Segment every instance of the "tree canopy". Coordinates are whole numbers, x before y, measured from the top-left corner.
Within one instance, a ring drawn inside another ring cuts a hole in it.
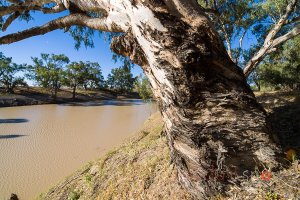
[[[66,66],[66,71],[65,69],[64,74],[63,81],[64,85],[71,87],[73,90],[73,99],[75,99],[76,93],[76,89],[79,87],[84,87],[85,89],[90,88],[103,88],[104,86],[104,78],[102,74],[100,66],[98,63],[90,62],[85,62],[82,61],[78,62],[73,62]]]
[[[54,99],[56,99],[57,92],[60,87],[61,87],[63,79],[63,68],[65,64],[69,63],[69,58],[66,56],[62,54],[61,55],[57,55],[41,54],[41,58],[33,57],[32,59],[34,63],[31,67],[31,70],[29,74],[29,77],[37,82],[42,86],[46,88],[50,89],[51,92]]]
[[[151,100],[154,96],[153,97],[153,92],[151,90],[151,86],[149,81],[147,77],[142,75],[141,75],[137,78],[136,79],[136,85],[135,83],[138,92],[141,98],[145,101]]]
[[[250,0],[198,0],[199,4],[204,8],[211,18],[220,35],[226,46],[228,54],[233,61],[244,69],[244,73],[248,76],[265,57],[267,55],[275,51],[280,51],[280,46],[285,42],[300,34],[300,5],[298,0],[292,0],[288,1],[284,0],[268,0],[262,1]],[[253,41],[250,47],[245,45],[244,44],[248,33]]]
[[[14,88],[19,85],[26,86],[28,86],[27,85],[24,79],[17,75],[17,73],[25,69],[25,65],[19,65],[15,63],[12,62],[12,58],[5,57],[1,52],[0,55],[0,86],[2,85],[5,87],[6,91],[7,92],[12,93],[14,92]]]
[[[129,70],[123,67],[119,67],[119,68],[112,69],[110,74],[108,75],[107,80],[107,84],[110,88],[120,92],[129,92],[133,90],[134,84],[136,80],[130,72]]]

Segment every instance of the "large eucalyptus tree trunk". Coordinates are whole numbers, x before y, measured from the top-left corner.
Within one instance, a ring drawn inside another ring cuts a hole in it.
[[[242,72],[229,57],[218,35],[207,17],[194,0],[95,0],[91,1],[81,0],[64,1],[66,8],[71,9],[73,14],[59,19],[41,27],[42,30],[33,29],[1,38],[0,43],[9,43],[29,37],[72,25],[83,25],[96,29],[115,32],[124,32],[124,34],[114,38],[111,47],[117,53],[129,57],[134,62],[140,65],[151,82],[152,87],[165,123],[165,131],[167,135],[171,151],[172,159],[176,166],[179,180],[190,192],[197,199],[204,199],[208,197],[227,190],[231,183],[239,183],[241,177],[245,172],[249,173],[261,164],[273,167],[277,166],[276,155],[279,151],[271,139],[266,120],[265,111],[257,102]],[[104,13],[102,19],[89,18],[81,13],[85,11],[100,11]],[[80,10],[79,15],[73,12]]]
[[[277,150],[271,138],[267,125],[265,111],[257,102],[253,93],[247,83],[242,71],[231,60],[218,36],[208,20],[204,15],[192,16],[192,20],[183,17],[176,5],[170,5],[166,12],[159,10],[161,4],[155,5],[151,3],[147,7],[139,6],[133,8],[141,11],[145,20],[138,16],[134,16],[134,22],[125,35],[114,39],[112,47],[117,53],[130,56],[133,61],[141,65],[151,84],[165,123],[165,129],[171,150],[172,159],[176,165],[180,182],[192,193],[195,198],[200,199],[215,195],[219,192],[228,189],[229,181],[238,183],[242,175],[254,171],[255,167],[263,163],[274,167],[277,163],[275,156]],[[188,8],[189,15],[193,13],[193,7]]]

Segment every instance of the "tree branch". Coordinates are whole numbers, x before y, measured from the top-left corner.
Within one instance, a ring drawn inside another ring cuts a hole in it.
[[[2,30],[3,32],[6,31],[6,30],[11,23],[21,15],[19,12],[15,12],[15,13],[9,16],[4,24],[3,23]]]
[[[26,10],[26,7],[21,5],[14,5],[10,6],[4,6],[0,7],[0,16],[3,16],[11,14],[16,12],[20,12],[21,13]],[[33,6],[35,7],[30,7],[31,10],[36,10],[37,8],[37,6]]]
[[[274,48],[275,47],[273,44],[276,39],[274,41],[274,38],[276,35],[286,23],[288,20],[289,15],[291,14],[296,7],[298,2],[298,0],[292,0],[291,3],[290,3],[287,5],[285,14],[282,16],[276,24],[271,30],[266,37],[264,43],[260,49],[258,51],[249,61],[246,65],[243,71],[244,71],[245,76],[248,77],[251,73],[263,59],[269,52],[269,50]],[[278,39],[278,41],[276,45],[280,44]],[[285,41],[287,40],[283,40],[281,41]]]
[[[7,0],[8,2],[16,4],[21,3],[21,1],[19,0]]]
[[[41,11],[46,14],[53,13],[57,13],[66,10],[66,9],[62,3],[57,2],[55,3],[57,4],[52,7],[43,7],[44,3],[47,3],[52,1],[50,0],[46,0],[37,2],[32,0],[30,1],[25,1],[23,2],[19,0],[6,0],[14,4],[10,5],[12,6],[8,6],[0,7],[0,16],[10,15],[7,19],[5,23],[2,28],[2,31],[6,31],[9,25],[10,26],[12,22],[24,13],[28,13],[32,10]]]
[[[220,23],[221,21],[221,26],[224,33],[224,37],[227,45],[227,52],[231,60],[234,61],[234,60],[231,49],[231,41],[224,25],[219,18]]]
[[[201,8],[197,2],[198,1],[192,0],[163,0],[164,2],[167,6],[170,12],[179,16],[182,16],[185,21],[186,21],[193,26],[198,26],[201,24],[203,24],[203,21],[209,21],[208,18],[205,13]]]
[[[238,65],[242,49],[243,43],[244,38],[247,32],[247,29],[245,29],[242,34],[239,40],[239,47],[236,59],[235,61],[236,65]]]
[[[26,11],[34,10],[37,11],[41,11],[45,13],[55,13],[64,11],[66,9],[62,3],[63,2],[61,2],[57,0],[48,0],[36,1],[34,0],[21,2],[18,0],[10,0],[10,2],[14,3],[13,5],[0,7],[0,16],[3,16],[11,14],[17,12],[22,13]],[[55,2],[57,4],[51,8],[47,8],[42,6],[46,4],[51,2]]]
[[[274,48],[290,39],[291,39],[300,34],[300,23],[298,23],[292,30],[284,35],[277,38],[273,41],[271,48]]]
[[[66,10],[65,6],[62,4],[57,4],[57,5],[51,8],[42,8],[41,11],[46,14],[54,13],[58,13]]]
[[[26,39],[27,38],[39,35],[43,35],[52,31],[63,28],[73,26],[73,25],[86,26],[93,29],[110,32],[123,32],[124,30],[120,27],[112,22],[112,21],[106,18],[91,18],[86,15],[82,14],[72,14],[67,16],[56,19],[42,26],[40,26],[29,29],[16,33],[7,35],[0,38],[0,44],[8,44],[22,40]]]
[[[266,44],[275,37],[277,33],[281,30],[282,26],[285,24],[288,19],[289,16],[296,6],[296,5],[298,1],[299,0],[294,0],[289,4],[287,5],[289,6],[287,6],[285,14],[282,16],[274,27],[269,33],[266,38],[264,44]]]

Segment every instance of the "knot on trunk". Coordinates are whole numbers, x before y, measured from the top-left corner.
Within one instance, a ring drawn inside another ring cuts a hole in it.
[[[135,38],[132,34],[130,30],[128,32],[123,35],[113,37],[112,42],[110,48],[117,54],[119,54],[123,56],[129,57],[132,62],[138,65],[143,66],[147,64],[147,60],[142,49],[141,48]]]

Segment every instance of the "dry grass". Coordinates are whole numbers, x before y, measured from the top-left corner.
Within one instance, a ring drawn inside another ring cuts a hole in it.
[[[176,171],[170,161],[170,157],[166,137],[162,134],[163,124],[160,115],[157,113],[150,118],[136,136],[127,142],[121,147],[111,151],[99,160],[89,164],[47,192],[47,194],[41,196],[39,199],[97,199],[101,200],[112,199],[161,199],[172,200],[191,199],[187,192],[181,188],[176,179]],[[273,177],[268,181],[262,181],[260,176],[262,171],[253,172],[251,177],[241,186],[233,186],[230,192],[227,193],[227,198],[221,195],[213,198],[218,200],[231,199],[242,199],[274,200],[281,199],[300,200],[300,168],[299,161],[295,160],[286,166],[283,166],[281,170],[276,172],[271,172]],[[262,94],[257,94],[259,100],[266,108],[273,123],[273,127],[282,146],[285,150],[294,149],[299,152],[299,144],[300,140],[294,139],[300,136],[298,126],[300,126],[300,93],[264,93]]]
[[[257,171],[253,172],[251,177],[248,178],[248,181],[244,182],[242,186],[234,186],[228,194],[229,197],[222,199],[237,199],[250,200],[254,199],[261,200],[300,200],[300,164],[296,157],[292,160],[290,156],[286,157],[287,162],[279,171],[271,172],[271,177],[269,181],[263,181],[261,178],[262,171]],[[273,131],[275,134],[275,139],[282,147],[285,152],[287,152],[292,149],[299,154],[300,150],[300,92],[269,92],[267,93],[256,93],[259,102],[263,105],[267,112],[272,126]]]
[[[287,168],[283,168],[279,171],[275,172],[271,172],[272,175],[269,181],[263,181],[261,178],[261,171],[257,171],[250,177],[248,181],[244,182],[242,186],[236,186],[231,188],[233,189],[229,192],[230,198],[223,198],[228,199],[258,200],[280,200],[278,199],[287,200],[300,200],[300,166],[297,160],[290,164]]]

